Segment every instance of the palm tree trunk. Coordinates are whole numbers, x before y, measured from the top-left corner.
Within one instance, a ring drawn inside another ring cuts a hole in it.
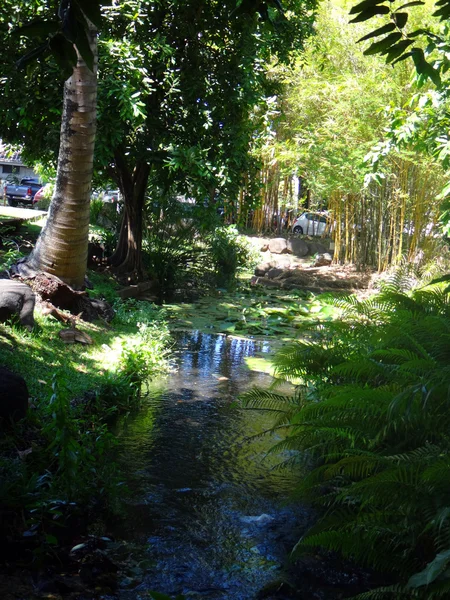
[[[79,54],[77,64],[71,77],[64,84],[64,98],[56,183],[48,215],[47,222],[27,263],[31,268],[55,275],[74,288],[80,288],[84,285],[87,263],[90,201],[96,126],[97,70],[97,54],[96,31],[92,28],[89,32],[91,46],[95,59],[94,72],[90,71]]]

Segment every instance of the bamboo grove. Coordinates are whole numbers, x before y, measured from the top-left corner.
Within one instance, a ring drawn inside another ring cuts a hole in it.
[[[398,106],[414,116],[412,107],[415,97],[426,92],[415,87],[411,65],[400,63],[394,68],[385,64],[382,58],[363,55],[363,49],[356,45],[356,39],[366,32],[364,23],[352,28],[348,26],[347,9],[335,2],[323,4],[319,11],[316,32],[298,63],[290,69],[273,67],[274,78],[282,82],[282,90],[276,100],[278,106],[271,105],[267,130],[255,154],[260,164],[258,206],[242,215],[240,221],[258,232],[291,234],[293,219],[305,210],[328,210],[329,224],[325,235],[330,235],[334,242],[334,261],[372,267],[381,272],[403,261],[418,261],[440,252],[442,240],[439,230],[440,205],[436,199],[446,183],[446,172],[441,163],[422,150],[412,147],[389,145],[389,129]],[[241,201],[245,196],[245,188],[241,193]]]

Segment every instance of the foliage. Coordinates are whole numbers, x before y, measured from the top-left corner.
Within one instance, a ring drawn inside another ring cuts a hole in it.
[[[384,572],[393,572],[401,585],[363,594],[361,598],[401,597],[442,598],[447,596],[449,532],[448,507],[450,499],[449,476],[449,364],[450,304],[449,291],[436,284],[406,294],[397,291],[394,281],[376,297],[359,301],[352,296],[331,301],[343,311],[342,319],[311,328],[306,338],[282,349],[275,358],[277,376],[283,379],[301,378],[302,383],[291,397],[255,390],[246,395],[246,406],[253,407],[264,405],[276,414],[277,426],[288,430],[288,436],[273,449],[290,450],[288,462],[293,464],[313,463],[312,471],[301,479],[297,493],[318,503],[324,509],[321,519],[297,544],[294,553],[308,552],[317,547],[335,551]]]
[[[158,372],[167,368],[169,339],[167,326],[156,308],[146,303],[116,303],[117,314],[111,328],[101,323],[77,324],[80,329],[88,331],[94,342],[92,346],[66,346],[58,336],[61,324],[48,316],[42,316],[37,308],[35,313],[36,325],[32,333],[10,322],[0,326],[0,359],[2,364],[24,376],[30,393],[30,405],[27,418],[1,439],[0,452],[0,510],[9,510],[13,516],[11,522],[2,524],[14,535],[23,531],[37,541],[42,549],[55,545],[63,534],[61,526],[76,513],[86,514],[95,507],[113,511],[117,510],[121,485],[120,474],[111,456],[116,441],[107,425],[118,415],[136,409],[143,398],[139,393],[142,384]],[[92,275],[95,296],[111,295],[115,289],[111,281],[105,281],[98,273]]]
[[[147,212],[146,225],[144,232],[144,262],[150,274],[158,283],[160,300],[171,298],[175,290],[185,286],[203,275],[205,246],[204,241],[204,232],[212,227],[217,218],[214,211],[205,207],[194,204],[183,202],[173,195],[161,195],[158,201],[152,203]]]
[[[98,224],[98,219],[102,211],[104,203],[103,202],[101,198],[91,198],[90,207],[90,224],[94,225]]]
[[[385,57],[386,62],[393,65],[408,58],[412,58],[421,84],[428,79],[438,86],[441,84],[441,74],[445,73],[448,67],[448,59],[445,55],[448,49],[448,43],[446,33],[439,35],[423,22],[416,28],[406,27],[409,21],[412,7],[423,6],[427,3],[420,0],[398,6],[392,2],[386,3],[374,0],[364,0],[351,9],[350,14],[357,15],[349,22],[357,23],[371,19],[376,16],[385,15],[383,19],[377,19],[379,25],[385,23],[362,37],[359,41],[371,40],[370,46],[364,51],[364,55],[371,55],[380,54]],[[450,14],[450,5],[448,0],[439,0],[436,4],[437,8],[432,16],[446,22]],[[441,56],[437,58],[432,54],[435,49],[440,50]],[[374,37],[379,39],[373,41]],[[403,10],[408,7],[408,11]]]
[[[356,40],[369,31],[365,22],[348,27],[345,7],[339,2],[327,2],[318,11],[316,35],[307,42],[304,57],[290,70],[284,68],[285,93],[278,98],[275,108],[281,115],[271,121],[272,137],[264,148],[265,167],[262,173],[266,198],[271,200],[264,210],[270,215],[285,208],[292,209],[291,219],[304,200],[310,208],[327,207],[332,216],[331,234],[335,243],[334,260],[374,266],[381,271],[400,262],[405,254],[412,261],[423,246],[429,254],[441,252],[430,238],[438,232],[439,206],[435,199],[446,179],[444,165],[429,154],[425,139],[415,146],[392,143],[388,152],[391,124],[395,115],[397,129],[401,124],[400,115],[404,110],[411,114],[409,130],[417,124],[418,111],[412,108],[419,102],[416,88],[411,83],[410,71],[406,62],[390,67],[378,56],[367,58],[356,45]],[[430,97],[422,120],[429,120],[433,102]],[[294,175],[299,177],[298,200],[293,190]],[[262,215],[255,211],[256,223]],[[408,133],[405,125],[403,135]]]
[[[241,236],[235,226],[217,228],[213,233],[210,239],[210,245],[213,264],[215,270],[218,286],[227,288],[234,287],[236,283],[236,277],[241,271],[253,269],[256,264],[258,257],[249,244],[245,237]]]

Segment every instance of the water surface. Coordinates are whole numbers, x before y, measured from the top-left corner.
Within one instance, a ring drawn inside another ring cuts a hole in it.
[[[292,565],[287,564],[289,552],[312,520],[311,509],[288,501],[296,475],[275,467],[281,461],[279,456],[266,453],[278,438],[272,435],[253,438],[271,426],[271,420],[267,413],[243,410],[236,402],[238,395],[253,386],[266,387],[273,383],[270,376],[246,369],[245,357],[270,353],[268,343],[193,332],[180,334],[177,341],[176,372],[149,385],[148,399],[142,411],[127,420],[120,434],[121,455],[133,497],[126,519],[117,529],[117,536],[141,543],[146,559],[145,576],[122,592],[120,598],[134,600],[148,598],[148,589],[172,595],[182,594],[189,598],[248,600],[256,598],[341,598],[327,592],[331,570],[328,566],[304,567],[310,593],[300,596],[264,591],[265,586],[292,576]],[[340,568],[336,571],[338,585],[342,574]]]

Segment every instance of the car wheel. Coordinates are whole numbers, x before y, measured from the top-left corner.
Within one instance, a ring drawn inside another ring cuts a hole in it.
[[[296,226],[295,228],[294,226],[293,232],[296,234],[303,234],[303,230],[301,226]]]
[[[9,206],[13,207],[17,207],[17,203],[18,204],[16,200],[8,196],[7,198],[8,204]]]

